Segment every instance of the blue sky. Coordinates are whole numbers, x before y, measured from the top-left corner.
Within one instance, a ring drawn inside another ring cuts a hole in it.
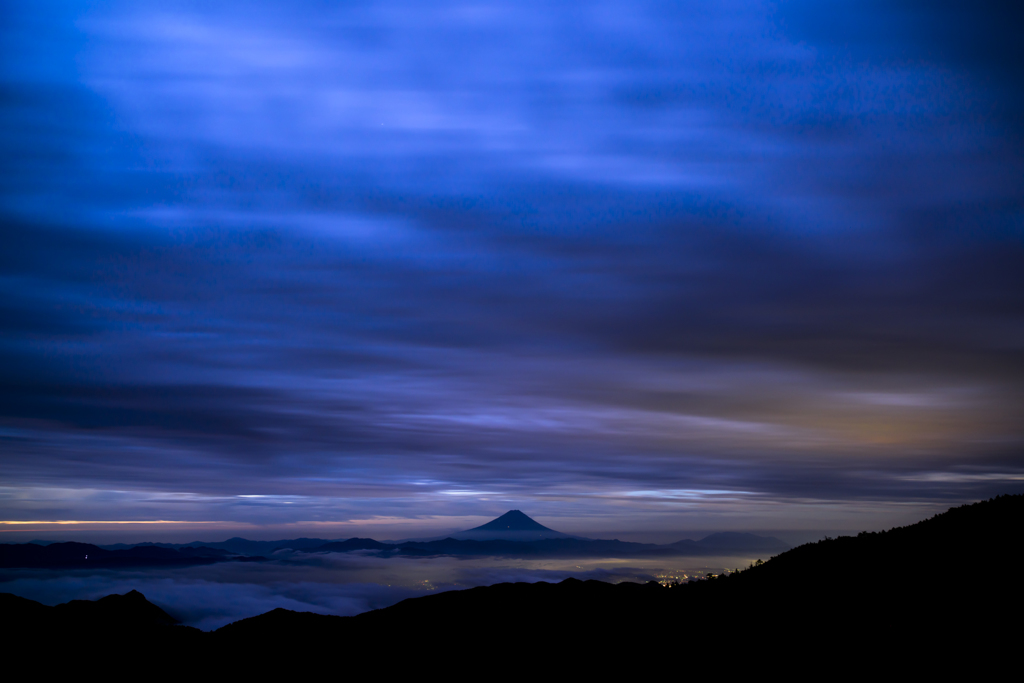
[[[990,3],[906,2],[622,3],[6,2],[0,29],[0,226],[5,247],[0,255],[0,516],[6,521],[174,521],[159,533],[220,529],[395,535],[470,526],[515,506],[564,531],[786,528],[879,528],[990,495],[1023,490],[1024,247],[1020,48],[1010,30],[1021,13]],[[5,532],[41,535],[124,526],[5,525]]]

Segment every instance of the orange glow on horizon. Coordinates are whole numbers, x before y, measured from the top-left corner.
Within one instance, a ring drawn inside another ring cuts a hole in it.
[[[226,524],[225,522],[211,521],[156,520],[0,520],[0,525],[71,525],[94,524],[110,524],[114,525],[135,524],[186,524],[190,525],[203,524]]]

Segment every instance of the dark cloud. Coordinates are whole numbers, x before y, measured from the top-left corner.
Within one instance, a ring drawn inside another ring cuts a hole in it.
[[[963,0],[871,2],[783,0],[776,15],[784,31],[795,38],[848,55],[856,59],[878,63],[923,62],[970,74],[980,92],[963,105],[973,118],[1005,128],[1005,141],[1016,146],[1019,153],[1022,140],[1021,115],[1024,104],[1021,94],[1024,83],[1024,51],[1013,27],[1024,21],[1024,10],[1019,5],[993,0],[970,2]]]
[[[1011,26],[1024,17],[1024,13],[1019,6],[992,0],[971,3],[960,0],[876,2],[856,3],[839,0],[816,3],[789,0],[781,3],[778,15],[786,28],[793,30],[796,36],[818,42],[828,42],[853,47],[858,55],[873,59],[910,58],[943,61],[958,65],[1020,75],[1024,54]]]
[[[39,514],[141,516],[173,509],[200,517],[289,521],[419,514],[485,514],[487,496],[527,498],[550,513],[608,508],[644,519],[694,493],[711,511],[716,490],[793,500],[946,501],[1008,490],[1020,477],[1024,261],[1020,150],[1013,115],[1019,49],[996,7],[957,4],[609,4],[265,5],[257,10],[186,3],[37,6],[7,10],[0,77],[0,315],[0,415],[4,484],[37,502],[10,497],[10,518]],[[285,504],[239,501],[238,494],[297,496]],[[161,496],[185,494],[184,508]]]

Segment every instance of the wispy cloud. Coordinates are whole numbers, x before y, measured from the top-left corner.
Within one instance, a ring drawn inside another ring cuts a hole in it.
[[[0,318],[0,480],[24,494],[3,498],[8,520],[218,520],[235,525],[345,524],[354,519],[483,518],[518,500],[599,530],[599,512],[658,522],[648,506],[706,509],[710,527],[720,518],[716,500],[677,492],[730,491],[736,506],[787,502],[803,516],[801,500],[931,504],[1016,489],[1022,442],[1022,168],[1019,44],[991,5],[833,2],[825,15],[817,3],[395,3],[332,6],[305,1],[266,4],[166,2],[26,4],[7,11],[0,35],[6,58],[0,68]]]

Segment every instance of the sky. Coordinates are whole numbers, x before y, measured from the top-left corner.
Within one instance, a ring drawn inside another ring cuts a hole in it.
[[[295,536],[403,538],[469,528],[516,507],[558,531],[635,540],[676,540],[696,531],[880,529],[1024,487],[1024,51],[1015,33],[1024,12],[992,1],[576,2],[67,2],[5,1],[0,17],[0,537],[125,540]]]

